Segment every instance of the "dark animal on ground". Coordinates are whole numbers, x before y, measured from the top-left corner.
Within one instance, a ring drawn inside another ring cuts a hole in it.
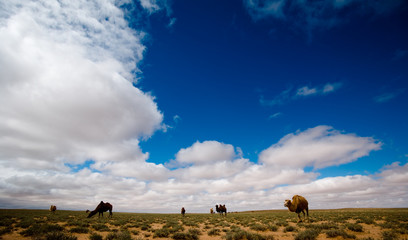
[[[216,205],[216,212],[220,213],[222,216],[224,212],[226,217],[227,215],[227,209],[225,205],[225,204],[223,205]]]
[[[91,211],[87,218],[89,218],[93,216],[97,213],[99,213],[99,218],[102,215],[103,218],[103,212],[105,212],[109,210],[109,217],[112,217],[112,206],[111,204],[107,202],[105,204],[102,200],[98,205],[95,210]]]
[[[300,216],[301,211],[302,212],[305,219],[305,211],[303,210],[306,210],[307,216],[307,218],[309,218],[308,207],[308,201],[303,197],[299,195],[294,195],[291,202],[291,200],[285,200],[284,206],[287,207],[288,207],[289,211],[294,212],[295,212],[298,214],[299,222],[302,222],[302,220]]]
[[[49,211],[50,209],[51,213],[55,213],[55,212],[57,209],[55,205],[51,205]]]
[[[184,207],[182,207],[181,212],[182,216],[184,217],[186,211]]]

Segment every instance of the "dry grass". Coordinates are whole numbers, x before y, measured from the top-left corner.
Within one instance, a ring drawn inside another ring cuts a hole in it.
[[[376,239],[380,240],[397,239],[408,240],[408,209],[352,209],[330,210],[310,210],[310,218],[308,222],[298,223],[296,214],[284,210],[231,213],[226,217],[215,214],[187,214],[184,218],[179,214],[149,214],[127,213],[114,213],[113,218],[86,218],[87,213],[74,211],[58,211],[53,214],[45,210],[4,210],[0,211],[0,239],[65,239],[69,240],[80,239],[132,239],[139,240],[143,239],[158,240],[164,239],[185,240],[241,240],[304,239],[352,239],[371,240]]]

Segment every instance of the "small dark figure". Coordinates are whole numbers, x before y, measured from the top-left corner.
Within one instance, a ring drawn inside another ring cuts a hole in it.
[[[184,217],[186,211],[184,207],[182,207],[181,212],[182,216]]]
[[[55,213],[55,212],[57,209],[55,205],[51,205],[50,207],[50,211],[51,213]]]
[[[109,210],[109,217],[112,217],[112,206],[111,204],[107,202],[105,204],[102,200],[98,206],[97,206],[95,210],[91,211],[87,218],[89,218],[96,214],[97,213],[99,213],[99,218],[102,215],[103,218],[103,212],[105,212]]]

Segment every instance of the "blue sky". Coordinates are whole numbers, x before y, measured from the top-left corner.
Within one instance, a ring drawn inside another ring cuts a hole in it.
[[[276,0],[209,1],[145,0],[61,1],[45,0],[33,2],[22,1],[0,2],[0,101],[4,103],[0,108],[0,208],[47,208],[52,204],[61,209],[88,210],[102,200],[113,203],[115,211],[148,212],[178,212],[183,205],[189,212],[207,212],[216,204],[226,204],[231,211],[262,209],[283,209],[283,201],[298,193],[309,200],[311,209],[350,207],[407,207],[408,135],[408,36],[407,27],[408,5],[403,1],[368,1],[352,0],[298,1]]]
[[[151,160],[158,163],[171,159],[176,151],[194,141],[216,140],[241,147],[245,157],[257,162],[257,154],[288,133],[320,125],[330,125],[337,129],[363,136],[371,136],[384,142],[383,150],[388,152],[386,156],[404,160],[407,130],[404,126],[408,115],[404,110],[407,104],[407,56],[398,58],[397,53],[407,48],[407,35],[404,12],[397,10],[381,15],[370,9],[365,14],[359,9],[348,9],[348,17],[340,18],[338,24],[332,27],[317,26],[309,31],[307,26],[298,27],[299,22],[293,22],[290,12],[283,21],[272,16],[257,20],[252,18],[242,2],[236,1],[206,1],[202,2],[174,2],[172,9],[177,23],[168,30],[161,16],[153,16],[150,23],[151,45],[142,64],[144,76],[140,86],[153,94],[165,117],[165,123],[173,127],[166,132],[155,135],[148,141],[142,143],[143,148],[151,153]],[[368,171],[373,173],[390,160],[375,154],[372,159],[362,159],[373,163],[368,166],[342,166],[347,171],[361,172]],[[302,87],[312,91],[303,95],[296,94]],[[328,83],[335,87],[330,91],[324,92],[324,88]],[[316,19],[324,24],[327,19]],[[155,151],[159,145],[161,151]],[[172,120],[177,115],[177,121]]]

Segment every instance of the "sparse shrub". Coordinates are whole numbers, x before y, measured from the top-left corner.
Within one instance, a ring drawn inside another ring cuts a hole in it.
[[[102,235],[96,233],[92,233],[89,237],[90,240],[103,240],[103,239]]]
[[[109,227],[102,223],[100,223],[92,225],[92,228],[97,231],[102,232],[110,231]]]
[[[214,228],[210,230],[209,229],[208,234],[209,236],[213,236],[220,235],[220,229]]]
[[[270,231],[274,232],[278,231],[278,226],[274,225],[269,225],[269,227],[268,227]]]
[[[62,232],[51,232],[47,234],[46,235],[45,239],[48,240],[77,240],[77,237],[72,235],[67,235]]]
[[[122,231],[120,232],[112,232],[107,235],[105,239],[108,240],[130,240],[132,239],[130,233],[127,231]]]
[[[284,232],[291,232],[296,231],[296,228],[292,226],[288,225],[290,226],[285,227]]]
[[[350,235],[346,233],[343,229],[331,229],[326,231],[325,232],[327,237],[330,238],[334,238],[340,236],[344,238],[345,239],[350,238],[354,239],[357,237],[354,235]]]
[[[178,233],[174,233],[172,237],[175,240],[198,240],[198,235],[196,234],[188,233],[176,232]]]
[[[299,232],[295,238],[295,240],[315,240],[318,236],[320,233],[320,231],[315,229],[307,229],[307,230],[300,232]]]
[[[285,227],[289,225],[285,220],[280,220],[275,224],[278,226],[284,226]]]
[[[256,223],[257,224],[252,224],[250,227],[250,229],[257,231],[263,231],[261,232],[267,231],[268,228],[265,225]]]
[[[44,235],[51,232],[58,232],[63,230],[63,227],[60,226],[56,224],[34,224],[27,229],[21,232],[21,235],[26,236],[39,236]]]
[[[160,238],[167,238],[170,234],[169,230],[166,228],[161,228],[163,229],[159,229],[155,230],[153,237],[155,238],[159,237]]]
[[[395,232],[391,231],[385,231],[383,232],[382,233],[382,239],[385,240],[392,240],[397,239],[397,234]]]
[[[226,234],[226,240],[273,240],[273,236],[269,236],[265,237],[261,235],[248,232],[243,230],[238,230],[240,231],[231,231]]]
[[[75,227],[69,230],[71,231],[69,232],[74,233],[88,233],[89,231],[89,229],[85,227]]]
[[[360,225],[356,223],[355,224],[349,223],[345,225],[347,226],[347,228],[352,231],[357,232],[363,232],[363,227]]]
[[[4,227],[0,228],[0,236],[5,234],[10,233],[13,231],[13,227],[11,226],[6,226],[8,227]]]
[[[201,235],[202,234],[200,230],[198,229],[190,229],[189,228],[188,233],[195,235]]]

